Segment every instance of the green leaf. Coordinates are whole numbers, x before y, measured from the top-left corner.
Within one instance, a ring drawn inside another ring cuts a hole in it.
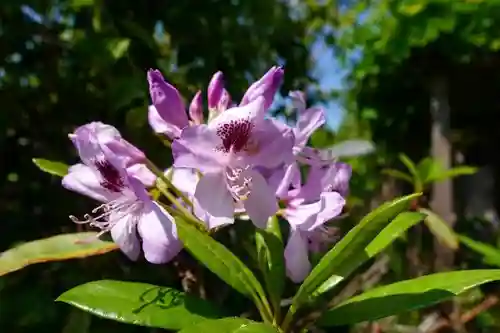
[[[437,161],[430,157],[425,157],[427,158],[422,159],[417,166],[417,171],[421,180],[422,180],[423,184],[429,183],[429,182],[444,171],[442,165]]]
[[[458,247],[458,241],[456,236],[452,228],[438,215],[428,209],[420,208],[419,211],[427,216],[425,220],[425,223],[435,237],[444,245],[452,249],[456,250]]]
[[[366,321],[371,321],[400,313],[425,307],[445,300],[484,283],[500,280],[500,270],[467,270],[434,274],[400,282],[376,288],[349,299],[326,312],[319,321],[320,326],[331,326],[351,324]]]
[[[463,235],[458,235],[457,237],[460,242],[472,250],[482,255],[483,257],[483,262],[486,264],[500,267],[500,249],[497,248],[485,243],[477,241]]]
[[[14,247],[0,254],[0,276],[23,268],[29,265],[44,262],[59,261],[76,258],[82,258],[90,256],[103,254],[117,249],[116,243],[94,239],[98,234],[94,232],[85,232],[83,233],[64,234],[25,243]]]
[[[404,164],[414,179],[414,183],[421,185],[422,180],[421,180],[415,164],[414,163],[408,156],[402,153],[398,156],[400,160],[403,164]]]
[[[365,252],[366,248],[373,240],[398,214],[407,209],[410,201],[422,194],[412,194],[384,204],[373,211],[366,216],[322,258],[302,284],[292,302],[292,308],[296,309],[298,305],[313,295],[325,292],[333,287],[341,281],[349,276],[352,272],[369,258],[369,254]],[[328,285],[321,286],[328,279]]]
[[[77,9],[78,8],[84,7],[93,6],[95,0],[70,0],[69,5],[70,3],[70,7]]]
[[[52,161],[44,159],[37,158],[33,158],[35,159],[32,159],[33,163],[41,170],[50,174],[63,177],[64,176],[68,173],[69,166],[61,162]]]
[[[222,318],[224,319],[212,320],[208,320],[195,325],[191,326],[179,331],[179,333],[201,333],[199,332],[208,333],[276,333],[277,331],[272,327],[265,324],[256,322],[243,318]]]
[[[421,221],[425,218],[425,214],[420,213],[416,212],[402,212],[387,226],[375,237],[375,239],[366,246],[365,251],[370,259],[381,252],[397,238],[401,235],[407,230]]]
[[[123,39],[113,39],[108,42],[108,48],[112,55],[114,59],[118,59],[124,56],[124,55],[127,51],[130,45],[130,39],[126,39],[122,38]]]
[[[467,175],[471,175],[477,172],[478,169],[476,167],[464,166],[459,166],[461,167],[456,167],[445,171],[441,173],[436,175],[432,178],[431,178],[427,181],[441,181],[446,179],[451,178]]]
[[[365,261],[375,256],[382,251],[409,228],[414,225],[423,220],[425,216],[424,214],[415,212],[403,212],[398,215],[363,249],[367,257]],[[333,275],[318,288],[314,293],[320,294],[329,290],[345,278],[344,276]]]
[[[100,317],[117,321],[136,325],[178,330],[205,320],[221,317],[220,311],[211,304],[206,301],[170,288],[143,283],[108,280],[102,280],[85,283],[67,291],[58,297],[57,301],[64,302]]]
[[[412,176],[398,170],[394,169],[383,169],[381,173],[391,177],[405,181],[411,184],[413,184],[414,180],[413,180]]]
[[[275,311],[280,310],[280,303],[282,294],[284,289],[285,281],[284,249],[280,227],[278,219],[275,217],[271,217],[268,222],[268,226],[265,230],[257,229],[256,234],[256,238],[257,254],[260,268],[264,277],[265,285]]]
[[[257,279],[247,266],[223,245],[186,222],[182,218],[177,218],[176,223],[179,235],[186,249],[216,275],[231,286],[237,291],[253,300],[256,305],[262,310],[262,306],[265,307],[264,311],[271,313],[263,288]]]
[[[410,1],[406,0],[408,1],[403,1],[398,7],[398,12],[404,15],[408,16],[412,16],[416,15],[424,10],[427,5],[427,1],[419,0],[412,0]]]

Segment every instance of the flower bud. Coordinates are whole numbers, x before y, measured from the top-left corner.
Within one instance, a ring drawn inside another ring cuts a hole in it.
[[[189,115],[194,124],[198,125],[204,123],[202,99],[201,92],[202,91],[198,91],[193,98],[189,107]]]
[[[208,88],[208,105],[209,109],[216,109],[218,106],[224,90],[224,85],[223,74],[221,71],[217,71],[219,72],[215,73],[209,83]]]

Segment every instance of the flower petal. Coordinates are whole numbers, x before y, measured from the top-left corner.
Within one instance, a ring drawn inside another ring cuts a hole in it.
[[[193,211],[196,217],[197,216],[200,220],[204,221],[208,228],[209,229],[211,229],[225,225],[234,223],[234,218],[225,216],[219,217],[215,217],[211,215],[201,208],[201,207],[198,202],[194,197],[193,199]]]
[[[221,127],[235,122],[244,121],[248,121],[257,126],[264,118],[266,110],[264,105],[265,101],[263,97],[259,96],[259,97],[244,106],[239,106],[228,109],[218,115],[210,121],[208,125],[211,130],[215,132]]]
[[[179,240],[173,217],[156,203],[152,202],[148,206],[148,210],[144,212],[138,224],[138,230],[142,240],[142,246],[146,260],[155,264],[160,264],[168,262],[178,254],[182,248],[182,242]]]
[[[301,184],[301,176],[299,167],[297,163],[292,163],[284,169],[282,177],[279,178],[279,182],[276,188],[275,193],[278,198],[282,198],[286,197],[291,186],[295,188],[300,188]],[[276,175],[274,175],[273,181],[276,181]]]
[[[167,122],[160,114],[155,106],[151,105],[148,109],[148,120],[151,127],[155,132],[167,135],[171,139],[179,137],[182,129],[172,124]]]
[[[115,225],[111,228],[110,232],[113,240],[120,248],[124,254],[132,260],[137,260],[140,254],[140,244],[139,240],[137,236],[137,232],[134,219],[135,220],[136,216],[132,214],[123,215],[123,212],[118,211],[110,214],[109,219],[112,221],[116,221]]]
[[[174,159],[174,167],[181,168],[190,168],[199,170],[203,172],[213,172],[221,169],[221,159],[224,159],[224,155],[216,150],[222,144],[220,139],[215,132],[208,128],[208,126],[203,124],[185,128],[182,132],[180,138],[174,141],[172,145],[172,151]]]
[[[151,172],[145,164],[135,164],[127,168],[127,173],[133,177],[138,179],[147,187],[151,187],[155,184],[156,180],[157,177]]]
[[[261,166],[269,168],[273,168],[277,167],[281,164],[291,164],[295,159],[293,152],[293,147],[295,139],[292,131],[289,127],[281,126],[277,126],[276,122],[266,118],[260,125],[256,126],[252,138],[255,142],[257,147],[256,152],[248,156],[248,163],[255,166]]]
[[[257,98],[261,96],[265,98],[265,103],[264,107],[266,111],[270,107],[273,102],[275,96],[283,79],[284,71],[281,67],[273,66],[269,71],[257,81],[252,84],[248,89],[244,95],[240,104],[241,105],[245,105],[252,102]]]
[[[178,189],[182,192],[188,195],[194,195],[196,188],[198,182],[200,177],[197,174],[195,170],[186,168],[170,168],[166,173],[167,177],[170,176],[172,184]]]
[[[257,172],[248,170],[242,174],[242,176],[251,180],[251,191],[247,199],[242,202],[248,215],[257,228],[266,228],[269,217],[273,216],[278,210],[278,204],[273,190],[267,183],[263,176]]]
[[[287,275],[293,282],[298,283],[302,282],[306,278],[309,273],[311,269],[311,264],[308,257],[308,251],[307,240],[305,236],[303,236],[299,230],[294,230],[292,229],[284,252],[285,262],[286,267]]]
[[[298,118],[297,122],[295,135],[296,139],[295,145],[301,147],[305,146],[309,138],[315,130],[324,124],[326,120],[325,116],[324,109],[316,107],[314,107],[299,112]]]
[[[313,230],[317,227],[340,215],[346,202],[342,195],[336,192],[326,192],[321,195],[322,206],[322,210],[318,214],[316,222],[310,226],[309,231]]]
[[[155,107],[160,117],[167,123],[181,130],[185,127],[189,125],[189,122],[184,103],[177,89],[165,81],[159,70],[148,70],[148,79],[150,92],[152,103]]]
[[[226,186],[225,177],[224,173],[207,173],[199,180],[195,193],[195,197],[198,201],[200,207],[212,216],[218,218],[224,218],[233,220],[234,212],[234,206],[233,199]]]
[[[287,220],[292,227],[302,230],[309,230],[310,226],[314,224],[317,219],[317,215],[321,212],[322,208],[322,204],[321,200],[311,203],[305,204],[301,204],[299,200],[292,200],[288,205],[284,212]]]
[[[100,175],[96,173],[93,169],[83,164],[75,164],[69,168],[68,174],[62,178],[62,183],[63,187],[94,199],[101,202],[106,202],[114,199],[117,196],[103,187],[100,182]]]

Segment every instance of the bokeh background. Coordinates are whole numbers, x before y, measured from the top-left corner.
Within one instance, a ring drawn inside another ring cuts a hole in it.
[[[329,123],[310,140],[312,145],[323,148],[350,139],[363,139],[375,143],[374,153],[348,159],[354,168],[348,218],[336,223],[341,230],[349,229],[359,217],[381,202],[412,191],[412,187],[386,169],[406,170],[398,155],[403,152],[415,163],[428,156],[446,168],[469,164],[478,167],[476,174],[431,183],[425,188],[427,196],[419,205],[429,206],[455,231],[477,241],[474,252],[462,240],[459,246],[450,246],[449,235],[418,225],[380,257],[362,268],[370,273],[358,275],[353,293],[378,284],[442,270],[499,266],[500,262],[498,219],[500,167],[500,52],[500,0],[192,0],[178,1],[156,0],[133,1],[81,0],[1,0],[0,5],[0,177],[0,252],[20,243],[79,229],[67,219],[70,214],[80,215],[94,207],[92,201],[62,189],[59,178],[40,172],[32,162],[34,156],[71,163],[78,160],[66,135],[77,126],[96,119],[116,126],[128,140],[143,148],[157,164],[168,165],[170,156],[146,124],[148,97],[146,70],[157,67],[189,100],[198,89],[205,90],[212,73],[223,70],[228,90],[237,101],[251,82],[275,64],[284,65],[286,77],[272,112],[293,120],[284,100],[289,90],[307,90],[309,103],[325,106]],[[91,332],[156,332],[160,330],[125,325],[92,317],[53,300],[62,292],[87,281],[106,278],[154,283],[182,288],[185,269],[195,264],[185,253],[171,265],[159,267],[142,262],[131,263],[118,252],[87,259],[36,265],[0,278],[0,333],[47,332],[84,333]],[[337,332],[432,332],[424,329],[425,320],[443,323],[438,331],[469,332],[500,332],[500,307],[497,303],[498,285],[492,284],[437,307],[371,323],[331,330]],[[221,301],[237,314],[249,304],[241,297],[228,292]]]

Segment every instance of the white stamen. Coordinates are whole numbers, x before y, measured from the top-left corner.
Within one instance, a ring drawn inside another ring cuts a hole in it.
[[[93,214],[84,214],[83,221],[72,215],[68,217],[75,223],[80,224],[86,224],[101,229],[101,232],[97,235],[99,236],[107,232],[122,218],[130,214],[137,215],[139,210],[143,207],[143,203],[136,199],[128,197],[121,197],[117,199],[101,205],[95,208],[90,212]],[[133,224],[129,224],[128,227],[133,229]],[[114,215],[112,221],[110,218],[113,213]]]
[[[250,168],[250,165],[243,168],[235,168],[226,170],[226,175],[227,185],[234,199],[238,201],[242,201],[246,200],[251,192],[252,178],[250,177],[241,177],[242,173]]]

